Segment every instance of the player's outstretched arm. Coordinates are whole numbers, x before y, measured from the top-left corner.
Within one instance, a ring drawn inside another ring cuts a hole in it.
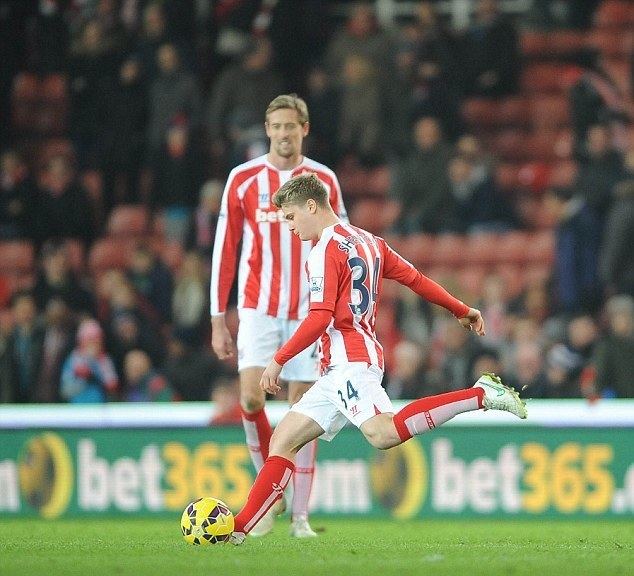
[[[473,331],[480,336],[485,336],[484,320],[481,313],[478,309],[473,308],[469,308],[467,315],[459,318],[459,321],[463,327],[468,330]]]
[[[233,357],[234,353],[234,348],[233,339],[226,323],[224,314],[212,316],[211,320],[212,328],[212,347],[219,359],[224,360]]]

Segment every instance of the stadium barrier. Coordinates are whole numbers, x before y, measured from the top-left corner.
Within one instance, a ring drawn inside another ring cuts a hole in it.
[[[314,514],[389,516],[402,519],[444,517],[512,517],[631,518],[634,514],[634,400],[601,401],[595,404],[573,401],[531,401],[528,421],[522,422],[503,413],[487,414],[480,412],[461,415],[443,427],[389,451],[374,450],[354,428],[345,428],[332,443],[320,442],[311,507]],[[160,405],[40,406],[0,406],[0,517],[39,515],[46,518],[93,515],[178,515],[190,501],[202,495],[217,495],[236,511],[244,503],[254,475],[241,427],[208,427],[214,406],[205,402]],[[278,421],[288,407],[274,401],[268,409],[273,421]]]

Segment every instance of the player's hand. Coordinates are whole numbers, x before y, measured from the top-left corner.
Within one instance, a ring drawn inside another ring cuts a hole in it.
[[[262,390],[268,393],[275,394],[280,391],[281,388],[278,382],[282,367],[274,360],[271,361],[263,373],[259,384]]]
[[[485,336],[484,321],[481,313],[478,309],[470,308],[467,315],[459,319],[460,324],[466,329],[474,332],[480,336]]]
[[[214,316],[211,321],[212,327],[212,347],[219,359],[224,360],[234,356],[234,348],[233,339],[226,325],[224,316]]]

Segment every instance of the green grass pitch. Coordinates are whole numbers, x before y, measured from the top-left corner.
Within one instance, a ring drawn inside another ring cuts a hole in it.
[[[323,575],[330,576],[418,575],[515,576],[619,575],[634,574],[634,521],[506,521],[462,520],[403,522],[375,520],[315,518],[312,525],[323,530],[318,539],[296,540],[288,536],[288,523],[281,518],[272,533],[261,539],[250,538],[240,547],[225,545],[197,547],[187,545],[180,536],[179,519],[107,519],[46,521],[30,519],[0,520],[0,575],[5,576],[112,576],[188,576],[192,575],[249,576]]]

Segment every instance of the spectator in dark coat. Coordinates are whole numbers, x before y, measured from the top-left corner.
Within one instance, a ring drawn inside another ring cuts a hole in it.
[[[62,300],[71,312],[77,315],[85,314],[92,315],[95,311],[95,306],[92,294],[83,287],[72,271],[68,258],[67,250],[63,243],[59,243],[52,241],[48,241],[42,246],[41,257],[42,266],[38,275],[34,291],[34,296],[39,310],[44,310],[48,302],[54,299]]]
[[[90,242],[93,236],[94,224],[94,214],[86,191],[77,181],[69,160],[65,156],[59,155],[51,159],[38,187],[38,193],[35,199],[34,216],[34,228],[37,239],[42,242],[48,239],[77,238]]]
[[[608,294],[634,294],[634,229],[634,150],[626,156],[628,175],[614,187],[614,199],[606,217],[603,240],[599,261],[599,273],[604,287]]]
[[[120,67],[118,79],[113,82],[105,97],[106,118],[103,161],[104,174],[105,206],[106,212],[116,203],[133,203],[139,200],[138,190],[140,170],[144,160],[146,139],[145,131],[147,120],[147,91],[139,61],[135,58],[127,58]]]
[[[151,159],[159,152],[164,142],[169,128],[176,117],[183,117],[193,131],[199,125],[201,116],[201,98],[196,79],[192,74],[184,70],[181,64],[181,59],[175,44],[168,43],[161,46],[157,53],[158,73],[151,85],[149,97],[148,150]]]
[[[0,239],[14,239],[26,237],[32,233],[32,211],[36,188],[29,176],[27,167],[18,153],[12,150],[6,150],[0,160]]]
[[[632,377],[634,370],[634,302],[630,295],[619,295],[611,298],[606,304],[606,308],[609,325],[608,332],[597,344],[593,361],[596,371],[596,388],[603,397],[634,398],[634,381]]]
[[[464,82],[467,95],[498,97],[517,93],[521,62],[517,30],[512,21],[500,13],[497,0],[478,0],[475,11],[475,22],[465,30],[463,41],[463,58]]]
[[[220,162],[233,166],[265,153],[268,149],[267,139],[261,119],[268,105],[275,97],[284,92],[284,83],[282,78],[272,67],[272,55],[270,42],[263,38],[249,43],[246,51],[238,63],[229,66],[223,70],[214,85],[206,113],[208,135],[214,157]]]
[[[149,247],[141,245],[134,249],[127,275],[131,283],[139,294],[147,300],[152,307],[157,317],[163,322],[168,322],[171,318],[171,313],[173,286],[173,278],[170,270]]]
[[[10,358],[13,390],[12,396],[14,402],[23,403],[36,402],[38,397],[37,391],[39,370],[41,366],[44,337],[44,332],[41,325],[37,320],[37,310],[33,296],[26,292],[20,292],[13,296],[12,310],[14,318],[14,326],[7,343],[7,351]]]
[[[113,50],[109,39],[104,37],[101,26],[97,20],[90,20],[84,25],[80,36],[72,50],[69,65],[70,109],[70,127],[80,167],[96,168],[100,166],[101,155],[103,151],[103,132],[105,124],[104,93],[116,75],[120,57]]]
[[[208,401],[215,383],[217,379],[223,377],[226,371],[225,367],[212,355],[205,350],[192,346],[186,335],[175,331],[168,342],[168,353],[162,370],[180,398],[185,401],[194,401],[199,400]]]
[[[613,198],[613,191],[615,184],[624,178],[624,169],[622,155],[611,145],[610,130],[606,125],[596,124],[588,129],[586,141],[586,155],[581,163],[578,178],[575,186],[579,194],[585,199],[587,203],[596,213],[602,224]]]
[[[166,132],[166,141],[152,163],[153,181],[153,190],[151,201],[153,208],[162,212],[165,223],[165,231],[168,239],[178,241],[181,245],[185,243],[190,224],[191,215],[195,207],[203,180],[202,166],[204,164],[196,141],[192,138],[189,127],[184,117],[176,117]]]
[[[438,120],[431,117],[425,117],[418,120],[414,126],[414,146],[409,154],[395,169],[391,195],[400,204],[401,212],[396,227],[400,233],[409,234],[420,232],[440,232],[446,225],[447,220],[453,213],[452,200],[447,173],[447,169],[451,154],[451,148],[443,139]]]
[[[583,198],[573,195],[571,188],[551,188],[546,193],[546,207],[556,221],[556,254],[555,258],[556,300],[561,311],[570,314],[581,312],[591,312],[596,310],[600,293],[598,277],[598,253],[600,238],[600,226],[594,213],[588,206]]]
[[[125,387],[124,396],[124,400],[128,402],[168,402],[174,400],[174,394],[166,378],[155,370],[148,355],[141,350],[132,350],[125,355],[124,365]]]

